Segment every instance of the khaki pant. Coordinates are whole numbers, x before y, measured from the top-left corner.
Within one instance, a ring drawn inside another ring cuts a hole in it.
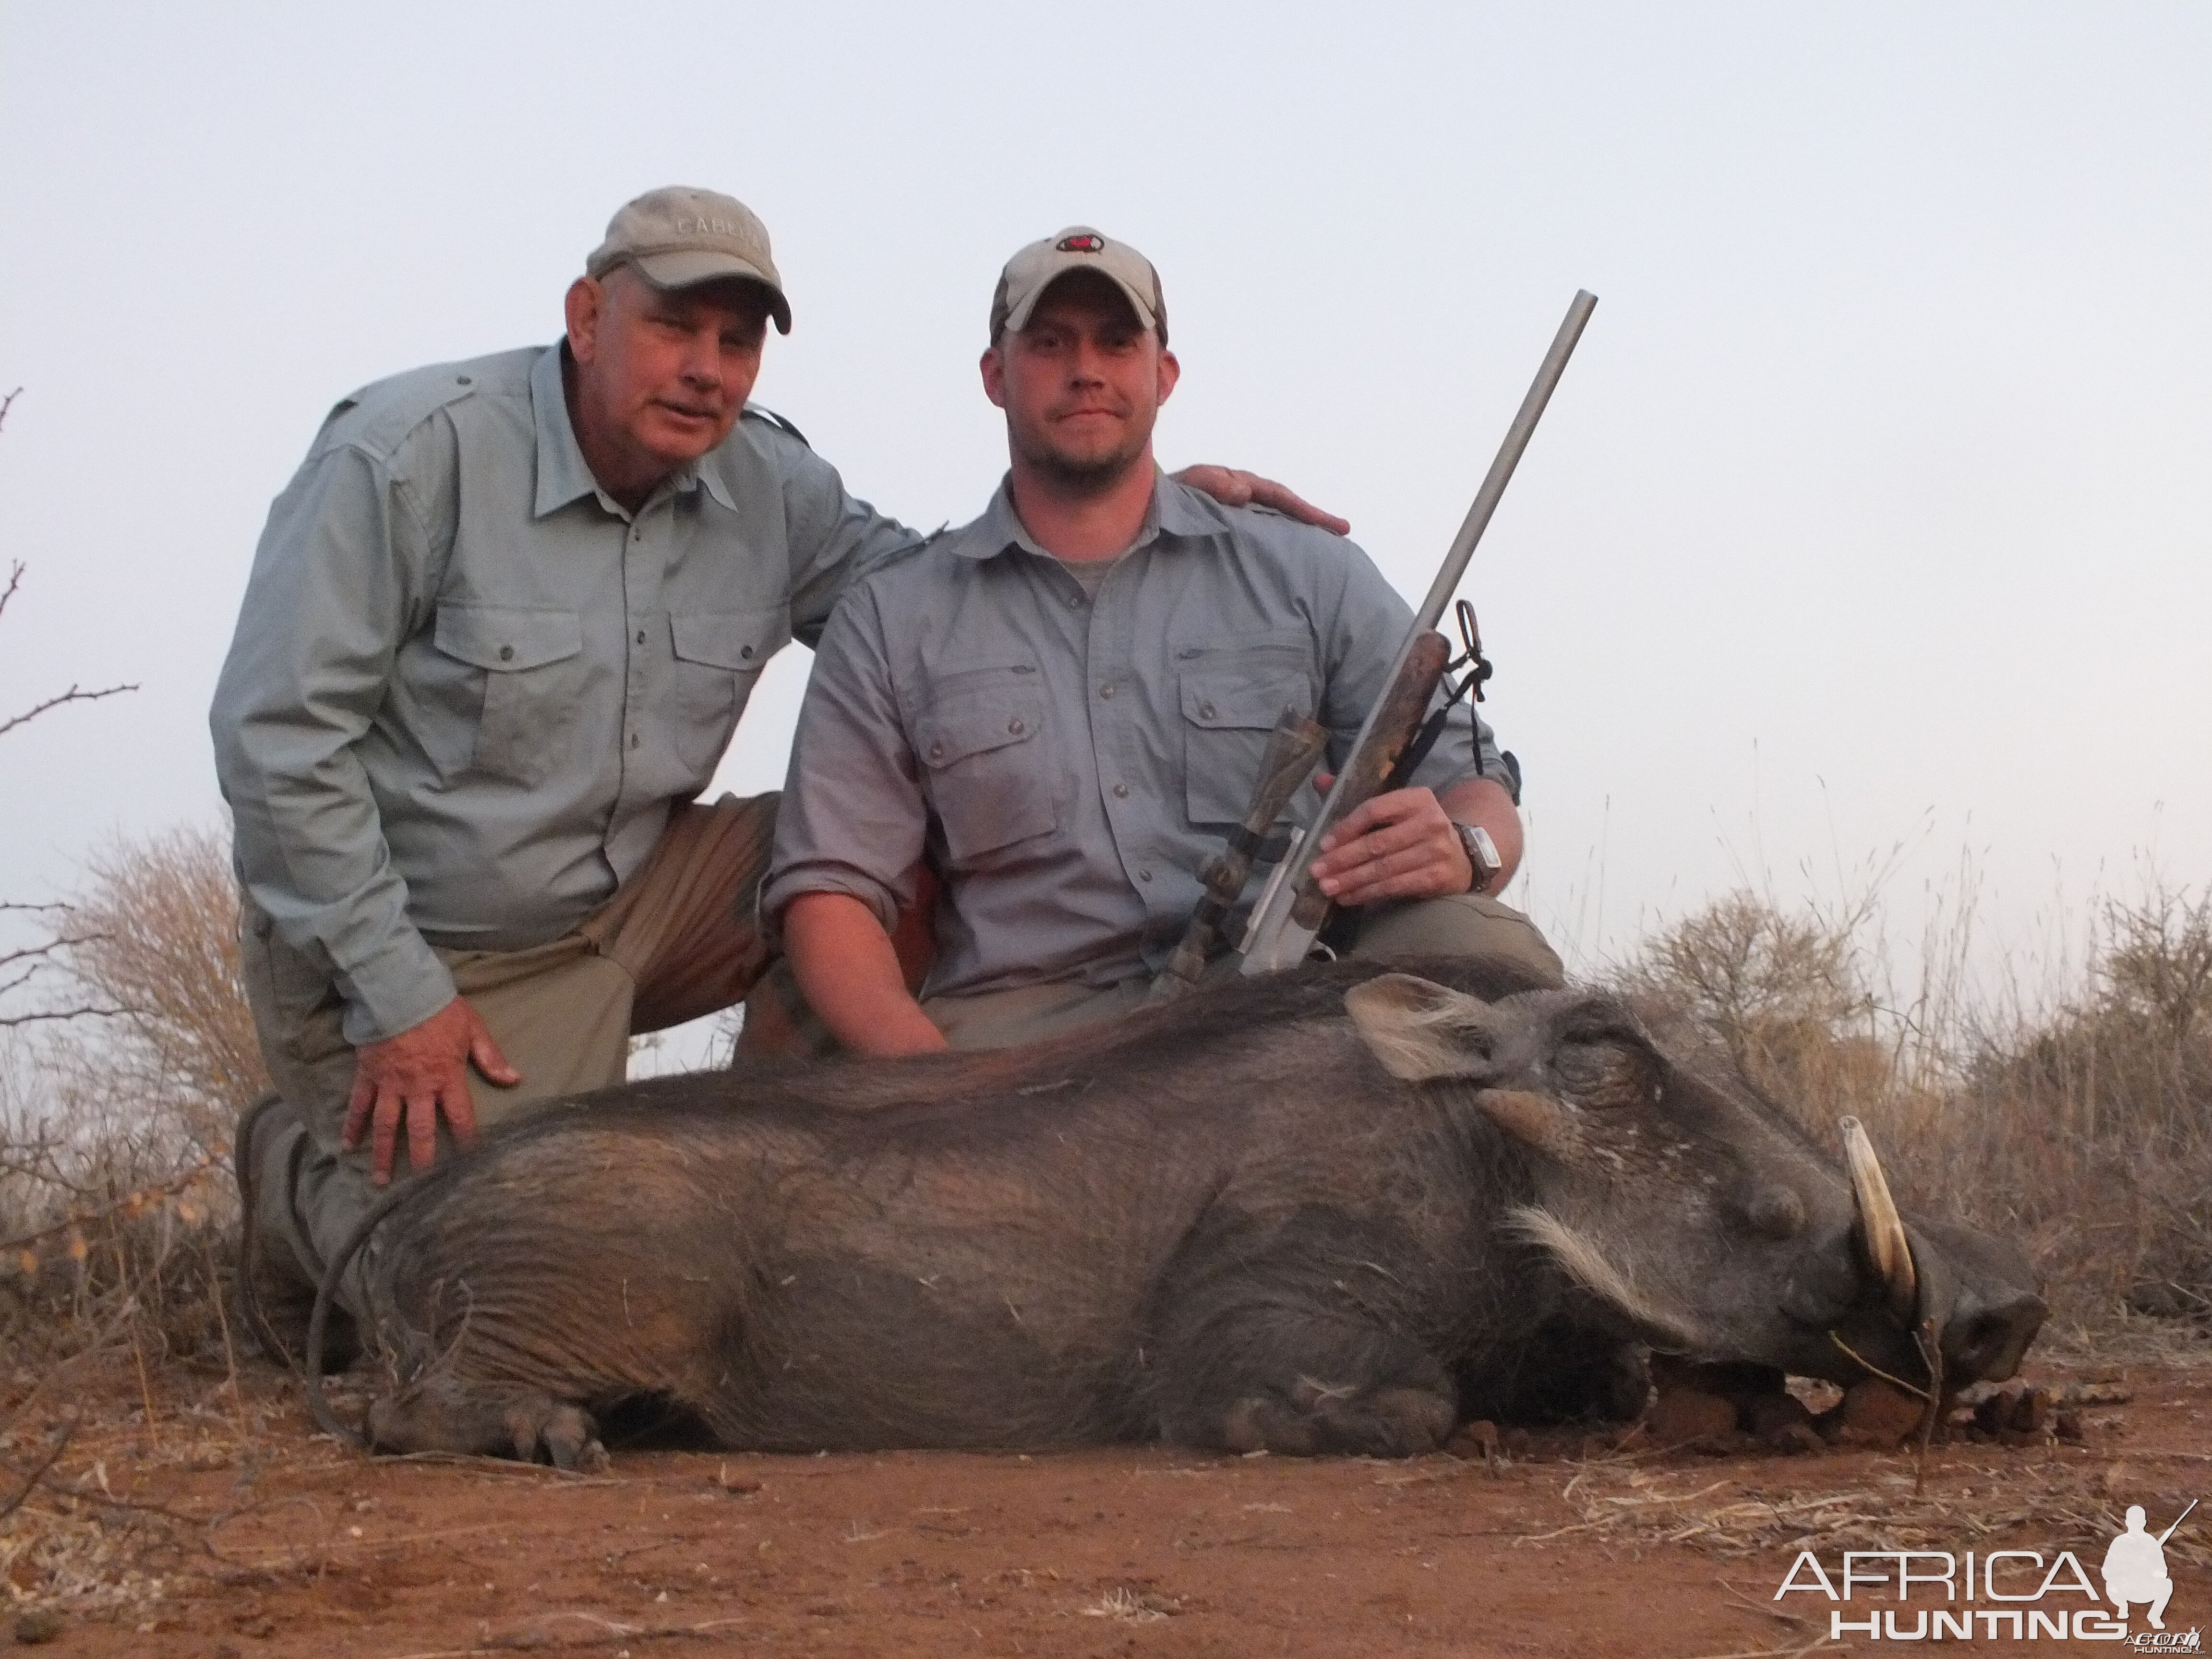
[[[563,936],[522,951],[438,951],[438,955],[523,1080],[503,1088],[472,1073],[470,1085],[480,1130],[538,1103],[623,1080],[630,1036],[677,1024],[737,1003],[763,975],[770,953],[755,930],[755,900],[770,849],[777,795],[678,805],[653,854],[614,898]],[[257,1285],[312,1285],[379,1193],[368,1182],[368,1144],[348,1152],[338,1145],[355,1072],[355,1051],[342,1035],[343,1003],[327,973],[283,942],[267,916],[246,899],[241,920],[242,972],[259,1040],[281,1102],[254,1116],[238,1156],[252,1192]],[[356,1276],[350,1276],[339,1301],[357,1313]],[[395,1160],[394,1178],[408,1172],[404,1134]],[[450,1156],[453,1146],[441,1121],[438,1157]]]

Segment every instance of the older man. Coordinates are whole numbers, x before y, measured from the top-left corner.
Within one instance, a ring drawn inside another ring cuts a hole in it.
[[[1340,762],[1410,622],[1410,611],[1356,548],[1267,511],[1224,507],[1158,475],[1152,453],[1154,419],[1178,379],[1157,273],[1141,255],[1083,226],[1018,252],[1000,281],[981,368],[986,393],[1005,410],[1012,467],[981,519],[856,583],[823,635],[801,717],[762,909],[781,930],[799,991],[847,1048],[884,1055],[1018,1042],[1128,1011],[1139,1002],[1200,896],[1200,868],[1243,811],[1267,735],[1286,702],[1316,714]],[[1489,896],[1511,877],[1522,843],[1516,800],[1492,735],[1461,710],[1413,785],[1364,804],[1332,836],[1319,869],[1324,890],[1359,913],[1359,954],[1503,953],[1557,978],[1559,961],[1526,919]],[[888,929],[915,896],[918,866],[937,876],[937,959],[919,1000],[908,993]]]
[[[812,643],[854,574],[918,544],[913,533],[854,498],[789,424],[748,404],[770,319],[787,332],[792,317],[763,226],[741,203],[704,191],[670,187],[627,204],[568,292],[564,342],[397,376],[342,400],[270,515],[211,714],[219,775],[235,818],[246,988],[280,1098],[240,1126],[240,1178],[254,1190],[249,1285],[293,1317],[326,1259],[395,1166],[414,1169],[523,1103],[620,1079],[629,1039],[743,997],[770,956],[751,924],[776,799],[698,803],[766,661],[794,636]],[[1255,481],[1207,468],[1210,483],[1232,495]]]

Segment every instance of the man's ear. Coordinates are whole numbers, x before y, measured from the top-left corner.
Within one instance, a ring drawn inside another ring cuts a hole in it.
[[[995,343],[981,355],[979,365],[984,389],[991,403],[1003,409],[1005,405],[1004,385],[1005,368],[1004,357],[1000,347]]]
[[[1409,974],[1385,974],[1346,991],[1344,1002],[1356,1028],[1375,1057],[1395,1078],[1416,1082],[1446,1077],[1481,1082],[1494,1079],[1507,1026],[1490,1004]]]
[[[1163,404],[1167,401],[1179,380],[1180,370],[1179,362],[1173,353],[1163,348],[1158,362],[1158,403]]]
[[[600,282],[585,276],[573,283],[566,295],[564,309],[568,337],[571,353],[579,363],[589,363],[596,355],[597,333],[605,303],[605,290]]]

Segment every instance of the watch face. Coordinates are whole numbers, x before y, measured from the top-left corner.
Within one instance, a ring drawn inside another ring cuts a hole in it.
[[[1502,866],[1502,860],[1488,832],[1480,826],[1455,823],[1455,826],[1473,870],[1474,878],[1470,890],[1479,890],[1492,879]]]

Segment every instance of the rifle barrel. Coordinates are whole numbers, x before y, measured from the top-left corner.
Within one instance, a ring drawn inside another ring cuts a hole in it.
[[[1420,636],[1435,629],[1461,580],[1597,302],[1594,294],[1578,290],[1418,613],[1391,663],[1384,684],[1395,685]],[[1310,853],[1353,804],[1332,790],[1317,817],[1294,845],[1253,912],[1244,939],[1243,974],[1250,975],[1290,968],[1304,959],[1316,932],[1297,923],[1290,915],[1300,883],[1291,872],[1311,863]],[[1355,757],[1370,745],[1385,698],[1370,708],[1352,749]]]
[[[2193,1499],[2172,1524],[2159,1535],[2158,1541],[2162,1547],[2193,1509],[2197,1506],[2197,1500]]]
[[[1402,654],[1418,633],[1436,628],[1464,575],[1465,570],[1598,301],[1587,289],[1578,290],[1417,616]]]

